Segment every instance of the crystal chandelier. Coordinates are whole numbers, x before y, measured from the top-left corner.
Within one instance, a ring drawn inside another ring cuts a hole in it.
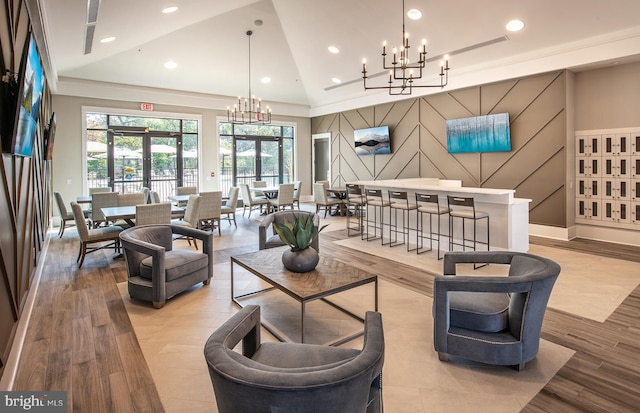
[[[269,106],[263,107],[262,101],[251,94],[251,35],[254,33],[250,30],[245,33],[248,37],[248,55],[249,57],[248,62],[249,82],[248,80],[249,89],[249,93],[247,98],[238,97],[238,103],[233,105],[233,107],[227,107],[228,122],[235,124],[244,124],[263,125],[271,123],[271,110]]]
[[[363,59],[362,71],[364,88],[365,90],[378,89],[388,89],[390,95],[410,95],[413,88],[444,88],[448,83],[448,76],[449,66],[448,55],[445,55],[440,66],[440,80],[439,84],[424,85],[424,84],[415,85],[414,81],[422,78],[423,73],[426,63],[426,40],[422,40],[422,46],[418,53],[418,61],[411,63],[409,56],[410,49],[409,40],[409,36],[405,29],[405,3],[404,0],[402,2],[403,15],[402,22],[402,45],[399,51],[394,47],[393,50],[393,59],[390,66],[387,65],[386,56],[386,40],[383,44],[382,54],[383,62],[383,68],[389,71],[389,78],[387,85],[373,86],[367,86],[367,78],[366,59]]]

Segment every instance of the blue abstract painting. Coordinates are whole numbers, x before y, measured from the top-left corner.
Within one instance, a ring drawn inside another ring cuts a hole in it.
[[[447,120],[446,124],[447,144],[449,153],[492,152],[502,152],[511,150],[510,130],[508,113],[495,114],[466,118]]]

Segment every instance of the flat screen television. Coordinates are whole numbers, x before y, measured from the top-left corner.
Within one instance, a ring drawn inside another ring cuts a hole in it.
[[[390,154],[391,150],[389,130],[389,126],[380,126],[372,128],[354,130],[355,148],[356,154],[361,155]]]
[[[18,101],[13,141],[11,149],[13,154],[28,157],[32,156],[33,150],[33,144],[36,134],[44,84],[44,73],[33,36],[29,35],[28,42],[21,65],[18,80],[19,93],[18,94]]]
[[[446,121],[447,144],[449,153],[490,152],[495,152],[510,151],[511,147],[509,117],[509,113],[496,114],[449,120]]]
[[[53,148],[55,136],[56,128],[56,124],[57,122],[55,113],[53,113],[50,119],[47,130],[46,128],[44,143],[45,141],[44,152],[45,160],[51,160],[52,158]]]

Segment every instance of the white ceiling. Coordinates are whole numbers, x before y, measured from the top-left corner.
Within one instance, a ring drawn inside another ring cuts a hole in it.
[[[46,40],[54,76],[53,91],[67,95],[71,84],[120,84],[210,95],[236,97],[248,95],[248,43],[245,31],[253,29],[251,57],[252,92],[270,104],[276,114],[297,105],[313,116],[398,99],[383,92],[363,91],[361,79],[362,59],[367,57],[369,76],[383,71],[380,57],[382,41],[387,40],[389,47],[400,44],[402,29],[402,0],[101,0],[91,54],[83,54],[88,0],[41,0]],[[416,22],[405,19],[414,53],[423,38],[428,38],[428,58],[454,52],[507,36],[508,40],[451,55],[449,90],[563,68],[587,68],[636,60],[640,53],[640,0],[448,0],[406,0],[406,9],[419,8],[424,17]],[[504,25],[514,17],[525,21],[524,31],[508,34]],[[433,61],[426,70],[431,81],[437,81],[438,63]],[[174,14],[162,14],[161,9],[172,4],[180,7]],[[102,45],[98,40],[109,35],[117,36],[114,42]],[[419,89],[413,95],[440,92],[440,89]],[[169,70],[163,66],[167,60],[176,61],[177,69]],[[340,54],[332,54],[326,49],[331,45],[338,46]],[[384,83],[386,77],[371,78],[369,83]],[[268,85],[259,82],[265,75],[273,79]],[[335,77],[343,81],[337,88],[331,79]],[[263,20],[261,27],[254,24],[255,20]]]

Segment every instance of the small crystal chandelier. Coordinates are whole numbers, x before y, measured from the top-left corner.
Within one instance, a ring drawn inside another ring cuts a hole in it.
[[[249,47],[248,47],[249,87],[249,93],[247,98],[238,97],[238,103],[234,104],[232,108],[227,107],[228,122],[235,124],[245,124],[262,125],[271,123],[271,110],[268,105],[264,109],[261,99],[256,99],[251,93],[251,35],[254,33],[250,30],[245,33],[247,34]]]
[[[364,88],[365,90],[376,89],[388,89],[390,95],[410,95],[413,88],[444,88],[448,83],[448,76],[449,66],[448,55],[445,55],[440,67],[440,80],[439,84],[425,85],[414,85],[414,81],[422,78],[424,68],[426,64],[426,40],[422,40],[422,46],[419,52],[417,62],[411,63],[409,57],[410,46],[409,43],[409,36],[405,29],[405,3],[404,0],[402,2],[403,13],[402,24],[402,44],[398,55],[398,51],[394,46],[393,51],[393,59],[391,66],[387,66],[386,59],[386,40],[383,44],[382,54],[383,62],[383,68],[389,71],[389,78],[387,85],[373,86],[367,86],[367,80],[366,59],[363,59],[362,71]]]

